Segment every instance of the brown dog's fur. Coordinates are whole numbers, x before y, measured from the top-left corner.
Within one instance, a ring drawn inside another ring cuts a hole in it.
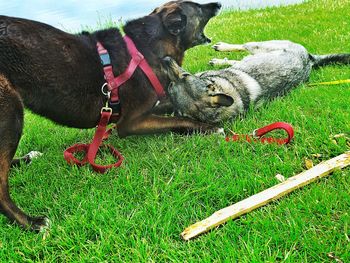
[[[45,24],[29,20],[0,16],[0,195],[0,211],[10,219],[29,229],[38,230],[47,225],[46,218],[34,218],[25,214],[14,204],[9,195],[8,174],[11,165],[19,162],[13,159],[22,132],[23,118],[23,104],[34,112],[65,126],[80,128],[94,128],[98,122],[101,110],[107,99],[101,92],[101,87],[104,83],[103,71],[96,48],[96,42],[100,41],[110,53],[115,76],[122,73],[128,65],[130,58],[119,30],[115,28],[89,33],[74,35],[66,33]],[[156,9],[148,16],[128,22],[124,28],[125,33],[134,40],[135,44],[148,61],[165,88],[169,83],[166,67],[162,62],[163,57],[171,55],[180,65],[186,49],[208,42],[202,31],[209,20],[220,9],[220,4],[214,3],[203,5],[186,1],[172,1]],[[184,118],[155,115],[153,109],[158,99],[155,92],[144,74],[138,69],[133,76],[120,90],[122,114],[118,122],[118,134],[122,137],[130,135],[156,133],[169,131],[188,132],[198,130],[207,131],[214,130],[212,126]],[[166,101],[162,101],[156,113],[162,113],[168,110]]]

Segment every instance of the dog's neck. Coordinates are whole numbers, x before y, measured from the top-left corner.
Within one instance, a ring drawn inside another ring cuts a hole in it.
[[[124,26],[124,31],[128,36],[132,38],[142,53],[146,56],[155,56],[159,59],[163,59],[164,57],[169,56],[176,60],[179,65],[181,65],[183,60],[185,50],[181,47],[180,43],[176,39],[176,37],[172,36],[161,26],[158,25],[163,23],[158,16],[154,16],[150,15],[142,18],[130,21]]]

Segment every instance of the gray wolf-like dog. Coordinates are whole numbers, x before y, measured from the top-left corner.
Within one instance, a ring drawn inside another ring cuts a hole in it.
[[[214,65],[230,65],[230,67],[220,70],[211,70],[193,75],[180,68],[172,58],[166,58],[172,70],[172,80],[168,92],[177,114],[197,119],[204,122],[215,123],[231,119],[245,112],[251,105],[258,106],[262,102],[285,94],[293,88],[307,81],[313,68],[335,63],[344,64],[350,64],[350,54],[312,55],[302,45],[285,40],[272,40],[261,42],[252,42],[241,45],[218,43],[212,47],[218,51],[247,51],[251,54],[240,61],[235,61],[224,59],[213,59],[210,63]]]

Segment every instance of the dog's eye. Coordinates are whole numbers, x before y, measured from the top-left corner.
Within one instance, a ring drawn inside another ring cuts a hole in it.
[[[175,83],[174,82],[170,82],[169,87],[168,85],[168,90],[172,89],[175,85]]]
[[[183,72],[181,75],[181,78],[187,78],[187,77],[191,76],[191,74],[187,72]]]

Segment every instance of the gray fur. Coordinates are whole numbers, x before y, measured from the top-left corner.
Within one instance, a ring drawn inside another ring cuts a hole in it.
[[[238,51],[245,50],[252,54],[246,57],[241,61],[223,61],[232,66],[221,70],[212,70],[192,75],[186,72],[177,65],[173,60],[169,59],[170,67],[175,73],[172,79],[173,81],[168,91],[171,100],[178,114],[211,123],[217,123],[226,120],[231,119],[244,112],[252,105],[258,105],[263,101],[279,96],[283,95],[298,85],[307,81],[313,66],[321,66],[332,63],[337,63],[350,64],[350,54],[336,54],[320,56],[309,54],[307,50],[301,45],[285,40],[274,40],[262,42],[252,42],[241,45],[231,45],[239,47]],[[219,51],[221,43],[213,47]],[[229,44],[225,44],[225,52],[229,49]]]

